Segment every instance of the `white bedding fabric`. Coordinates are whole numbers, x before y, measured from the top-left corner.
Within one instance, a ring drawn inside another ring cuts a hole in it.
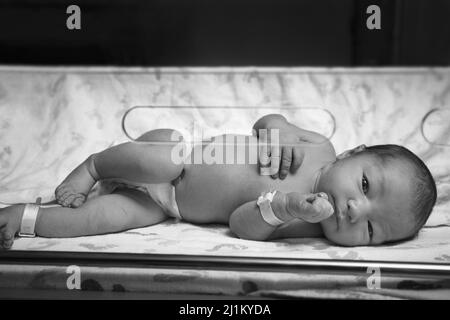
[[[299,125],[319,127],[319,131],[327,135],[331,129],[329,116],[323,124],[315,113],[286,111],[276,107],[271,110],[257,110],[262,106],[279,106],[324,107],[332,113],[336,122],[336,131],[331,139],[338,153],[359,144],[396,143],[404,145],[420,155],[429,166],[438,184],[438,203],[427,224],[417,239],[400,244],[377,247],[348,248],[335,246],[323,239],[293,239],[265,242],[240,240],[231,235],[226,227],[217,225],[199,226],[181,222],[168,221],[162,224],[115,234],[67,239],[25,238],[15,240],[13,250],[38,250],[219,255],[334,259],[412,261],[450,263],[450,148],[429,145],[420,134],[420,121],[425,113],[434,108],[449,108],[450,69],[375,70],[371,69],[220,69],[194,70],[190,69],[92,70],[13,68],[0,67],[0,202],[30,202],[40,195],[44,201],[51,199],[55,187],[74,167],[92,153],[126,139],[120,128],[120,119],[127,108],[137,105],[173,106],[173,109],[151,110],[131,127],[135,133],[162,127],[171,127],[189,133],[194,119],[197,124],[203,124],[212,134],[225,128],[230,132],[249,133],[253,123],[262,113],[281,112]],[[254,109],[244,110],[224,109],[212,111],[179,109],[179,106],[246,106]],[[450,124],[446,124],[442,136],[448,140]]]
[[[147,253],[193,255],[213,255],[255,257],[265,257],[327,259],[362,260],[413,261],[423,262],[450,263],[450,243],[448,239],[449,227],[429,228],[423,229],[417,239],[400,244],[377,247],[354,247],[350,248],[334,246],[329,242],[322,239],[290,239],[267,242],[242,240],[233,237],[225,226],[219,225],[200,226],[182,222],[177,223],[172,219],[158,225],[126,231],[121,233],[96,236],[63,239],[25,238],[18,239],[15,243],[13,249],[18,250],[80,251],[101,252]]]

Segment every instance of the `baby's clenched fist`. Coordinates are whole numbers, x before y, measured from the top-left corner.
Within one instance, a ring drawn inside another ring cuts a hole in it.
[[[287,193],[286,205],[286,209],[293,217],[298,218],[311,223],[317,223],[330,217],[334,212],[333,206],[331,204],[328,200],[328,196],[324,193],[310,194],[301,194],[297,192]]]

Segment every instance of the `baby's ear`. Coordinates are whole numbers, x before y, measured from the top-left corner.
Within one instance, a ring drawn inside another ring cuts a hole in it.
[[[352,153],[357,153],[362,151],[366,149],[366,145],[364,144],[362,144],[353,149],[355,151]]]
[[[347,150],[342,153],[336,157],[338,158],[336,159],[340,160],[348,157],[352,155],[360,152],[366,149],[366,145],[362,144],[352,149]]]

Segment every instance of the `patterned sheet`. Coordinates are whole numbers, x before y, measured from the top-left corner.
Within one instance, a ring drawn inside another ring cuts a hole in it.
[[[34,239],[22,238],[16,241],[13,248],[15,250],[83,251],[96,252],[153,253],[161,254],[242,256],[247,257],[266,257],[327,259],[364,260],[410,261],[445,263],[450,263],[450,246],[448,238],[449,227],[430,227],[423,229],[417,239],[400,244],[377,247],[369,247],[347,248],[335,246],[325,240],[309,238],[301,239],[290,239],[267,242],[243,240],[235,238],[225,226],[218,225],[201,226],[169,220],[158,225],[126,231],[121,233],[97,236],[62,239],[54,239],[38,238]]]
[[[279,108],[255,111],[255,106],[324,106],[334,115],[336,130],[331,139],[339,153],[358,144],[395,143],[406,145],[421,156],[430,167],[438,183],[438,203],[429,221],[417,239],[400,244],[377,247],[344,248],[335,246],[323,239],[293,239],[264,242],[241,240],[233,237],[225,226],[216,225],[198,226],[183,222],[168,221],[162,224],[115,234],[67,239],[17,239],[12,250],[34,250],[186,254],[368,260],[414,261],[450,263],[450,148],[430,145],[423,138],[419,129],[423,114],[434,108],[444,108],[450,106],[450,69],[389,70],[385,71],[341,69],[251,69],[202,70],[182,69],[96,70],[84,69],[18,69],[2,67],[0,73],[0,202],[29,202],[40,196],[45,200],[51,200],[54,189],[70,170],[90,154],[127,139],[120,130],[120,119],[126,109],[135,105],[174,106],[140,116],[140,122],[132,126],[135,133],[159,127],[171,127],[190,133],[188,118],[193,118],[208,127],[211,132],[225,128],[237,133],[248,133],[253,123],[261,113],[282,112],[299,124],[315,124],[324,134],[333,133],[329,123],[318,123],[316,114],[283,110]],[[195,106],[242,106],[253,107],[252,111],[223,110],[206,113]],[[194,106],[189,112],[176,106]],[[448,139],[448,123],[443,137]]]

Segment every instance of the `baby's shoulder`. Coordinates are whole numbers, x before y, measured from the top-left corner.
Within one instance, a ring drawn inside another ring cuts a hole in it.
[[[334,147],[332,143],[327,139],[321,144],[320,150],[321,154],[324,158],[324,159],[328,159],[334,161],[336,158],[336,152]]]
[[[297,132],[300,143],[306,146],[313,147],[314,150],[324,154],[329,154],[332,156],[336,156],[334,147],[329,139],[323,135],[319,133],[312,131],[306,130],[301,128],[297,128]]]
[[[336,153],[333,145],[329,139],[322,135],[314,132],[309,132],[309,139],[305,146],[307,146],[306,151],[308,158],[311,158],[315,160],[330,161],[334,161],[336,158]]]

